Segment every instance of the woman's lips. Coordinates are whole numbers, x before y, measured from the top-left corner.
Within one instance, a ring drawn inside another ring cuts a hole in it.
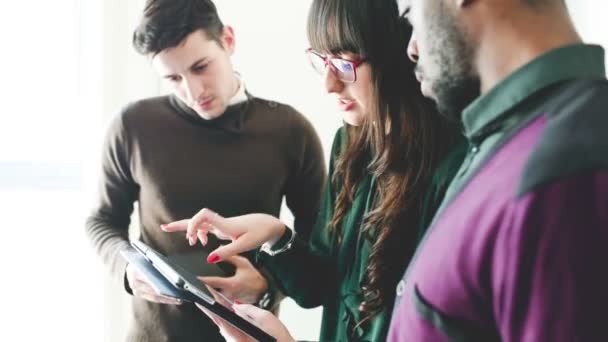
[[[352,110],[355,106],[356,103],[352,100],[346,99],[339,99],[339,106],[342,111],[347,111]]]

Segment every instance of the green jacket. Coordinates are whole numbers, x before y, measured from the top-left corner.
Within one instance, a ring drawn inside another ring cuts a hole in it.
[[[260,252],[260,258],[282,290],[304,308],[323,306],[323,312],[320,341],[385,341],[392,310],[392,304],[366,324],[354,330],[355,324],[361,320],[361,314],[358,309],[362,301],[361,286],[372,244],[360,234],[360,227],[363,217],[372,207],[375,194],[375,181],[369,173],[359,184],[352,206],[342,221],[342,243],[338,246],[335,235],[326,228],[333,215],[337,193],[331,182],[327,183],[317,223],[312,232],[309,243],[297,237],[290,249],[273,257]],[[439,168],[433,180],[435,186],[430,189],[422,206],[420,227],[425,227],[443,196],[445,187],[460,164],[464,155],[464,148],[459,148],[457,153],[450,153],[455,156],[449,159],[448,165]],[[342,127],[336,134],[332,149],[329,174],[333,175],[336,158],[345,144],[346,132]],[[401,275],[404,269],[393,270]]]

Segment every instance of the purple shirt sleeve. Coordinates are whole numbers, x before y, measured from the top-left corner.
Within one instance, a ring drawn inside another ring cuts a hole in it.
[[[512,222],[509,229],[503,229],[498,232],[492,263],[493,308],[498,331],[503,341],[608,341],[608,172],[595,172],[572,176],[525,194],[513,204],[511,215],[506,215]]]

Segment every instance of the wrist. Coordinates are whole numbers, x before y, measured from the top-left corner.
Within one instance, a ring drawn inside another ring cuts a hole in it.
[[[256,300],[254,304],[259,307],[266,310],[270,307],[272,299],[271,293],[270,284],[269,280],[267,279],[267,275],[262,272],[259,270],[262,281],[261,285],[258,289],[258,295]]]
[[[291,229],[287,228],[283,226],[284,231],[282,235],[278,237],[278,238],[275,242],[271,244],[270,242],[265,243],[261,246],[260,250],[271,256],[284,252],[290,249],[294,242],[296,233]]]
[[[267,290],[263,292],[259,299],[258,299],[256,305],[260,308],[266,310],[271,310],[273,303],[271,291]]]

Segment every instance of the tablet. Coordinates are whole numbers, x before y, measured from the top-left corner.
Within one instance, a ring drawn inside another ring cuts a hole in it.
[[[191,301],[191,295],[177,288],[170,282],[141,254],[136,250],[131,248],[123,250],[120,252],[123,258],[130,264],[149,281],[151,285],[159,294],[164,296],[182,300]]]
[[[202,250],[197,250],[192,252],[180,254],[168,255],[166,256],[170,262],[178,265],[193,274],[201,276],[208,276],[229,277],[235,275],[235,266],[227,262],[222,262],[211,264],[206,261],[210,251]]]
[[[132,241],[133,249],[121,252],[124,257],[130,262],[152,282],[154,287],[159,290],[159,293],[169,297],[177,298],[183,301],[197,303],[207,309],[239,330],[260,342],[275,341],[277,340],[234,312],[232,308],[233,302],[221,293],[206,285],[191,272],[175,261],[156,251],[141,241]],[[205,259],[201,259],[200,263],[206,263]],[[204,274],[208,275],[223,275],[219,274]],[[178,261],[184,258],[177,258]]]

